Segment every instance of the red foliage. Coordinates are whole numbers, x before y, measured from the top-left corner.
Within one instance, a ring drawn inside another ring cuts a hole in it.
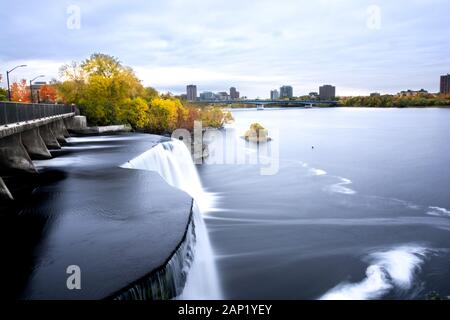
[[[14,82],[11,86],[11,100],[17,102],[30,102],[30,91],[28,87],[27,88],[27,83],[25,79],[23,79],[19,82]]]
[[[55,103],[55,102],[57,98],[57,93],[56,89],[52,86],[46,85],[44,85],[40,88],[39,93],[40,101],[46,103]]]

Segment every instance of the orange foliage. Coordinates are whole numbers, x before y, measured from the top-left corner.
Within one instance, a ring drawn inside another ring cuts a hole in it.
[[[30,102],[30,92],[28,86],[27,88],[27,83],[25,79],[23,79],[19,82],[14,82],[11,86],[11,100],[17,102]]]
[[[44,85],[40,88],[39,93],[40,101],[46,103],[55,103],[55,102],[57,98],[57,93],[56,89],[52,86],[46,85]]]

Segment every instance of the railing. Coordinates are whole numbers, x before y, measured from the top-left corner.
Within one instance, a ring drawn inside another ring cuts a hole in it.
[[[74,106],[58,104],[38,104],[22,103],[4,102],[0,102],[0,126],[5,126],[11,124],[30,121],[60,115],[69,114],[75,112],[75,108]]]

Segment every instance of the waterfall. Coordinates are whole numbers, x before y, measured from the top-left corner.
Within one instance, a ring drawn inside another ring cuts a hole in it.
[[[122,166],[124,168],[146,170],[158,172],[166,181],[170,185],[179,189],[189,194],[194,200],[192,216],[192,222],[194,227],[195,245],[193,248],[193,261],[187,261],[187,265],[191,265],[186,277],[185,286],[181,294],[177,294],[177,298],[182,299],[196,300],[205,299],[221,299],[221,292],[216,271],[213,253],[206,227],[202,215],[212,209],[214,203],[212,195],[204,191],[196,168],[192,160],[191,154],[186,146],[182,141],[174,139],[157,145],[139,156],[131,160]]]

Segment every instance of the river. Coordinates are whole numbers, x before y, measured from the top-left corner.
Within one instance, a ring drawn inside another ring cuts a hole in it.
[[[141,279],[119,298],[238,299],[423,299],[433,290],[443,296],[450,295],[450,148],[450,109],[385,109],[339,108],[313,109],[290,109],[233,110],[235,122],[218,131],[206,131],[205,138],[209,143],[209,157],[195,168],[184,142],[155,136],[135,133],[109,136],[73,137],[63,149],[53,153],[55,159],[35,162],[40,173],[35,184],[28,183],[30,191],[20,193],[12,209],[2,209],[0,226],[4,261],[0,268],[4,278],[2,295],[8,298],[43,299],[96,299],[109,297]],[[247,142],[241,137],[254,121],[266,127],[272,140],[258,145]],[[82,270],[82,290],[66,290],[66,267],[74,263]],[[147,280],[146,274],[163,264],[185,234],[186,239],[168,263],[165,272]],[[193,224],[186,229],[192,207]],[[6,182],[20,185],[17,177]]]
[[[227,139],[211,139],[209,163],[198,166],[200,177],[206,190],[215,196],[216,205],[205,217],[215,255],[216,265],[225,299],[420,299],[433,290],[443,295],[450,295],[450,147],[450,109],[394,109],[330,108],[326,109],[297,109],[233,110],[235,122],[226,128]],[[272,139],[268,147],[249,144],[240,138],[253,122],[258,122],[267,128]],[[255,163],[255,158],[261,160],[262,164]],[[261,169],[270,167],[269,173]]]

